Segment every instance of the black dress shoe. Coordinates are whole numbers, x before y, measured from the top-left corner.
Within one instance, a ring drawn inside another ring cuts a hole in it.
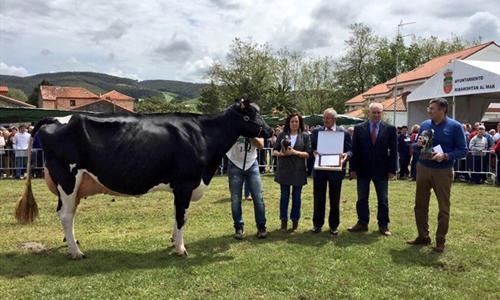
[[[322,231],[321,227],[319,227],[313,226],[313,228],[309,231],[313,233],[318,233]]]
[[[330,229],[329,231],[331,235],[335,235],[334,236],[338,235],[338,230],[336,229]]]
[[[354,227],[349,227],[347,230],[351,232],[359,232],[368,231],[368,225],[363,225],[358,223],[353,226]]]

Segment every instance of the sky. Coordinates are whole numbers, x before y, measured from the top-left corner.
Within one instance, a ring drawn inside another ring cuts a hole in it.
[[[139,80],[158,79],[194,82],[206,82],[203,76],[207,68],[215,61],[223,62],[235,38],[246,41],[250,39],[259,44],[268,43],[275,50],[286,48],[293,51],[300,51],[311,57],[326,56],[337,58],[345,52],[345,41],[351,36],[349,24],[363,23],[372,29],[373,34],[393,40],[399,30],[408,46],[411,42],[411,35],[424,38],[434,36],[442,40],[449,40],[455,35],[471,41],[481,37],[482,42],[493,41],[500,44],[500,0],[467,1],[463,0],[426,0],[412,1],[390,0],[254,0],[171,0],[165,1],[133,0],[0,0],[0,75],[28,76],[43,73],[70,71],[90,71]],[[412,23],[399,27],[400,23]]]

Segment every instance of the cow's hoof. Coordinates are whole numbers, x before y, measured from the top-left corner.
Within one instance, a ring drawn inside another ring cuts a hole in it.
[[[183,250],[185,251],[179,253],[178,251],[177,254],[177,255],[183,257],[187,257],[188,255],[188,254],[187,250]]]

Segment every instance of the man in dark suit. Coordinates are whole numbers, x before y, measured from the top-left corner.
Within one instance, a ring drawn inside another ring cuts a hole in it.
[[[344,142],[343,151],[341,159],[342,167],[342,171],[318,170],[314,170],[312,174],[313,180],[313,195],[314,199],[313,216],[313,227],[310,232],[316,233],[320,233],[324,223],[326,202],[326,197],[327,183],[329,190],[330,212],[329,214],[328,223],[331,235],[338,235],[338,226],[340,222],[340,214],[339,207],[342,183],[345,176],[346,163],[352,155],[351,148],[351,140],[350,136],[347,132],[336,125],[337,113],[333,108],[329,108],[324,111],[323,118],[323,126],[314,130],[311,139],[311,145],[316,156],[317,155],[318,137],[318,131],[340,131],[344,132]]]
[[[370,184],[372,180],[376,189],[378,204],[378,210],[377,215],[379,230],[381,234],[387,236],[391,234],[388,228],[389,218],[388,191],[388,179],[392,179],[395,175],[397,171],[397,135],[396,128],[392,125],[381,120],[383,112],[383,106],[379,103],[372,102],[369,107],[369,120],[355,126],[354,131],[352,145],[353,156],[350,163],[350,178],[357,178],[357,200],[356,207],[358,218],[357,223],[352,227],[348,228],[348,231],[355,232],[367,231],[370,216],[368,203]]]

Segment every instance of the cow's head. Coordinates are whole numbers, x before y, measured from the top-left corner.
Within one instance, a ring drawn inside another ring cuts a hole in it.
[[[272,130],[259,113],[259,107],[254,103],[250,103],[249,99],[236,98],[234,104],[229,107],[229,110],[236,113],[239,117],[238,123],[242,129],[241,135],[247,137],[255,137],[270,138],[272,135]]]

